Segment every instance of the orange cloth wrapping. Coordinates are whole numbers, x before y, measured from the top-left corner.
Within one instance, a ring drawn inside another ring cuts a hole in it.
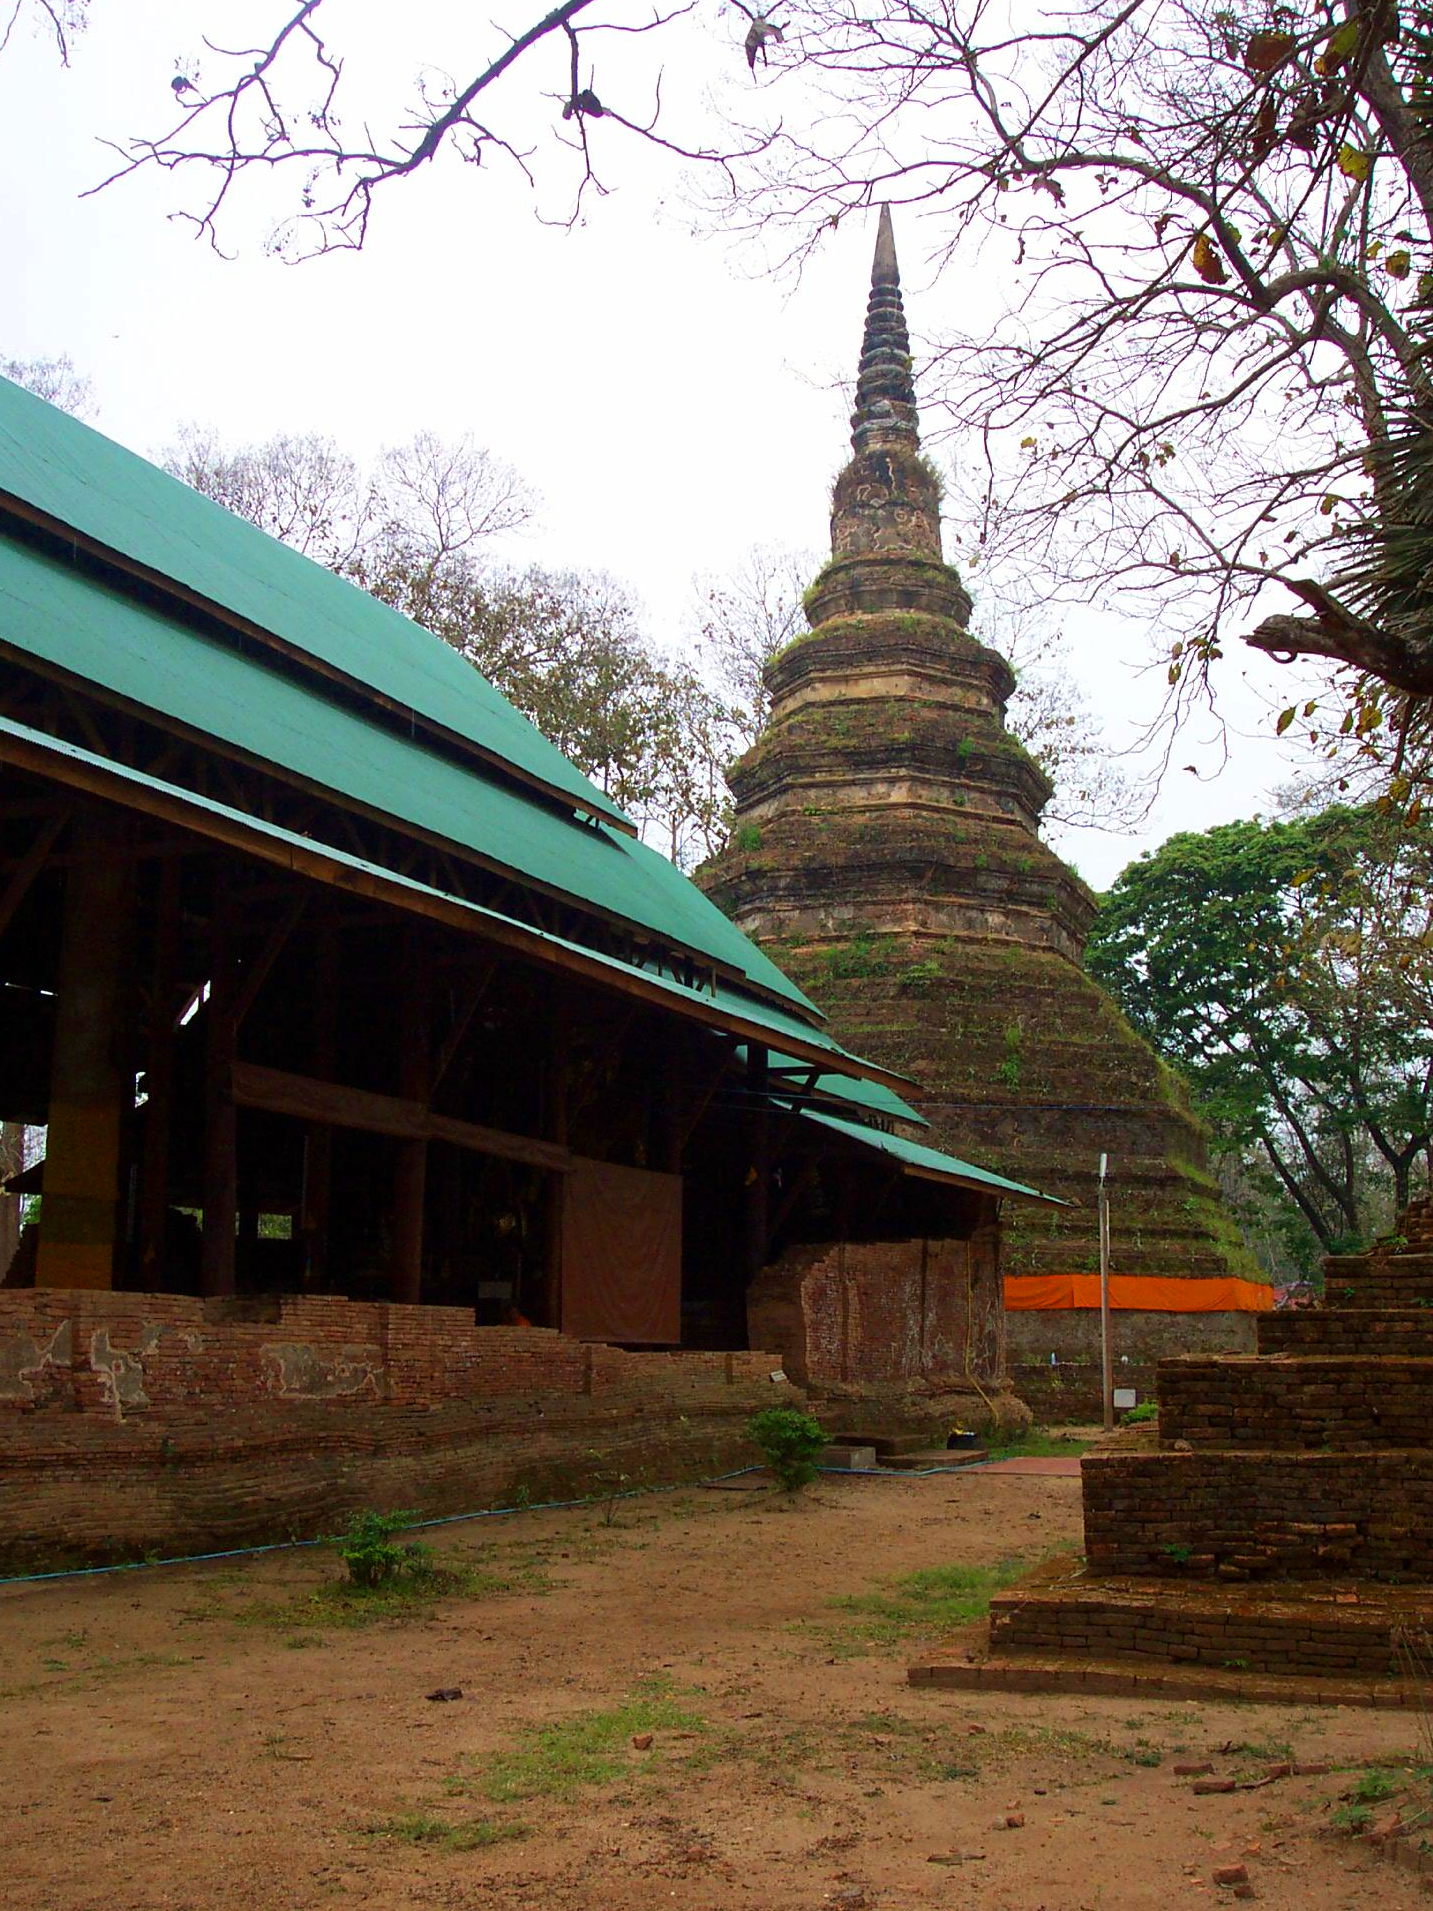
[[[1111,1309],[1167,1312],[1268,1311],[1273,1308],[1273,1294],[1270,1286],[1237,1278],[1193,1278],[1110,1275]],[[1006,1275],[1004,1282],[1004,1303],[1007,1311],[1098,1309],[1100,1305],[1100,1279],[1099,1274],[1073,1273],[1046,1275]]]

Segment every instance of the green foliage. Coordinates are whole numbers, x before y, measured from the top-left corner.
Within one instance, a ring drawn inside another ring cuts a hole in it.
[[[396,1579],[414,1579],[430,1577],[434,1569],[432,1549],[420,1543],[394,1544],[394,1536],[411,1527],[419,1515],[414,1511],[383,1513],[370,1509],[354,1514],[346,1531],[332,1540],[354,1587],[368,1592]]]
[[[1003,1084],[1012,1089],[1018,1088],[1021,1079],[1023,1039],[1024,1032],[1022,1023],[1008,1025],[1004,1032],[1004,1057],[995,1070],[996,1076]]]
[[[817,1476],[816,1458],[827,1444],[827,1434],[818,1421],[794,1408],[774,1407],[758,1412],[747,1422],[747,1434],[760,1450],[768,1467],[781,1487],[789,1492],[796,1492]]]
[[[1130,1425],[1152,1422],[1158,1419],[1158,1407],[1156,1402],[1147,1400],[1138,1404],[1123,1415],[1121,1424]]]
[[[745,851],[752,851],[761,848],[762,834],[759,825],[752,823],[744,823],[733,830],[731,840],[734,848]]]
[[[1408,1200],[1411,1170],[1433,1131],[1433,829],[1425,820],[1411,827],[1377,808],[1337,807],[1275,823],[1251,820],[1175,837],[1125,870],[1104,899],[1087,951],[1088,966],[1134,1022],[1190,1078],[1198,1106],[1255,1190],[1274,1191],[1286,1204],[1287,1230],[1306,1229],[1304,1259],[1367,1239],[1385,1210]]]

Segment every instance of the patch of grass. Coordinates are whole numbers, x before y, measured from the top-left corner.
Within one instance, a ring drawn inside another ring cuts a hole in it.
[[[279,1629],[290,1635],[283,1643],[295,1649],[324,1643],[316,1628],[350,1630],[382,1623],[398,1623],[427,1619],[441,1599],[479,1599],[512,1592],[541,1594],[551,1590],[552,1581],[540,1567],[526,1562],[501,1567],[475,1564],[451,1556],[432,1563],[427,1570],[361,1586],[349,1580],[331,1580],[276,1598],[253,1598],[230,1602],[210,1595],[186,1609],[182,1617],[193,1622],[220,1619],[236,1624]]]
[[[829,1602],[835,1609],[854,1616],[845,1634],[873,1645],[895,1645],[913,1633],[951,1629],[979,1619],[988,1612],[992,1595],[1015,1578],[1030,1562],[1010,1558],[990,1567],[952,1565],[919,1570],[891,1583],[887,1589],[839,1598]]]
[[[410,1813],[397,1816],[365,1828],[364,1835],[417,1847],[435,1848],[453,1852],[468,1851],[527,1836],[532,1828],[521,1821],[470,1820],[456,1823],[430,1814]]]
[[[610,1710],[593,1710],[526,1733],[517,1748],[485,1759],[478,1782],[485,1796],[495,1802],[571,1796],[583,1788],[610,1783],[629,1770],[632,1737],[676,1729],[701,1734],[708,1730],[703,1717],[681,1705],[665,1688],[653,1684]],[[649,1761],[660,1755],[652,1750],[638,1755]]]
[[[998,1435],[992,1438],[988,1448],[991,1458],[1042,1457],[1078,1457],[1088,1449],[1090,1442],[1034,1426],[1019,1435],[1003,1441]]]

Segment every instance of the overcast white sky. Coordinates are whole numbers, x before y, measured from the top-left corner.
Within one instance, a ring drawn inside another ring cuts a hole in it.
[[[316,429],[362,455],[423,428],[473,435],[519,468],[544,498],[540,524],[507,553],[520,561],[609,570],[647,604],[654,634],[675,644],[690,627],[693,574],[729,571],[755,543],[824,550],[827,483],[847,454],[846,419],[875,232],[846,223],[797,282],[772,278],[752,249],[700,231],[675,168],[639,150],[612,167],[613,189],[572,232],[540,223],[519,186],[455,167],[395,188],[364,251],[291,266],[263,255],[258,207],[237,260],[221,260],[172,219],[175,184],[156,175],[80,198],[105,170],[98,138],[156,129],[165,118],[176,61],[194,53],[196,17],[231,26],[279,15],[277,0],[99,0],[67,73],[41,39],[18,38],[0,59],[0,256],[5,260],[0,356],[70,356],[95,385],[99,428],[143,453],[162,448],[186,420],[211,423],[232,441]],[[1289,677],[1251,655],[1230,657],[1220,687],[1228,733],[1206,720],[1180,738],[1167,786],[1138,837],[1077,832],[1060,846],[1098,887],[1138,852],[1174,832],[1268,809],[1292,762],[1272,737],[1272,711],[1289,701]],[[1119,746],[1157,707],[1164,682],[1147,629],[1092,611],[1065,617],[1069,665]],[[898,232],[912,330],[939,335],[943,315],[979,311],[980,287],[951,266],[933,279],[917,224]],[[704,0],[707,17],[692,27],[686,57],[727,60],[745,85],[735,16]],[[381,60],[391,8],[349,0],[355,48]],[[472,13],[455,0],[407,0],[403,17],[449,30]]]

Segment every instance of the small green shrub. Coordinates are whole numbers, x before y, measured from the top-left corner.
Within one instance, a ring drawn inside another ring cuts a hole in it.
[[[348,1572],[350,1585],[368,1592],[398,1579],[420,1579],[432,1576],[434,1566],[432,1549],[420,1543],[395,1544],[393,1536],[406,1530],[420,1516],[414,1511],[383,1513],[370,1509],[354,1514],[347,1530],[332,1540]]]
[[[1155,1401],[1145,1401],[1138,1404],[1123,1415],[1121,1425],[1144,1424],[1158,1419],[1158,1407]]]
[[[788,1492],[796,1492],[817,1476],[816,1456],[828,1445],[826,1432],[814,1418],[793,1408],[775,1407],[756,1413],[748,1422],[747,1433],[759,1449],[780,1486]]]

